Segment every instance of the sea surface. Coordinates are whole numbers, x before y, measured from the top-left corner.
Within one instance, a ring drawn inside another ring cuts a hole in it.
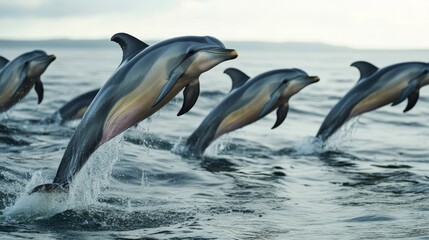
[[[44,47],[45,52],[58,56],[42,77],[45,88],[45,98],[39,106],[34,90],[7,113],[0,114],[0,123],[5,126],[0,134],[0,239],[194,239],[393,239],[397,238],[418,239],[429,239],[429,87],[423,88],[417,105],[409,113],[403,114],[406,102],[394,107],[387,106],[359,117],[342,128],[325,147],[315,141],[314,137],[325,116],[335,104],[357,81],[360,73],[349,65],[354,61],[365,60],[381,67],[404,61],[429,61],[429,51],[392,51],[337,49],[260,49],[254,45],[227,44],[227,48],[236,48],[239,54],[237,59],[223,63],[201,76],[201,94],[194,108],[182,117],[176,117],[182,103],[182,93],[157,113],[99,148],[79,174],[69,194],[26,194],[33,186],[52,181],[67,144],[79,121],[70,122],[63,125],[42,122],[65,103],[80,94],[102,86],[119,64],[122,57],[121,49],[112,43],[112,47]],[[281,68],[301,68],[311,75],[318,75],[322,81],[307,87],[291,98],[289,116],[279,128],[270,130],[275,121],[275,112],[253,124],[221,137],[210,146],[202,159],[183,158],[182,144],[209,112],[225,97],[231,86],[231,80],[222,70],[235,66],[251,76],[270,70]],[[31,47],[0,47],[0,55],[11,59],[24,52],[35,49]]]

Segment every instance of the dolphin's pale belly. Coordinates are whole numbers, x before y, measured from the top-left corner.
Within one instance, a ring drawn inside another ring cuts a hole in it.
[[[269,95],[268,91],[261,92],[248,103],[242,107],[232,112],[226,117],[224,119],[220,124],[215,134],[215,139],[223,134],[224,134],[237,129],[254,122],[258,119],[261,111],[265,105],[270,99],[270,95]]]
[[[168,80],[164,77],[162,78],[158,77],[145,80],[134,90],[118,101],[110,111],[104,125],[103,136],[99,144],[100,145],[137,123],[150,116],[157,111],[178,94],[184,87],[186,85],[181,83],[185,81],[178,80],[178,82],[171,91],[161,102],[154,107],[151,107],[159,95],[163,86]],[[160,74],[157,76],[166,76],[166,74]]]
[[[371,94],[356,105],[352,110],[350,115],[348,119],[349,119],[363,113],[370,111],[388,104],[394,101],[399,98],[402,91],[407,85],[407,81],[403,81],[394,84],[390,84],[382,88]]]

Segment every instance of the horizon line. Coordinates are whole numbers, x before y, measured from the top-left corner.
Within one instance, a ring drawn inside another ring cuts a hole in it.
[[[344,45],[338,45],[330,43],[313,41],[280,41],[258,40],[223,40],[223,42],[238,43],[268,44],[280,45],[283,44],[298,44],[321,45],[330,48],[337,48],[345,50],[374,50],[397,51],[416,51],[420,50],[425,51],[429,51],[429,47],[427,48],[363,48],[355,47]],[[38,42],[42,43],[43,42],[58,41],[81,42],[85,42],[83,41],[89,42],[93,41],[94,42],[99,42],[104,41],[111,42],[110,38],[86,38],[88,39],[80,38],[69,38],[63,37],[65,38],[57,38],[35,39],[22,39],[4,38],[0,38],[0,42],[19,42],[23,43],[28,42]],[[159,39],[149,39],[144,41],[154,43],[161,41],[163,41]]]

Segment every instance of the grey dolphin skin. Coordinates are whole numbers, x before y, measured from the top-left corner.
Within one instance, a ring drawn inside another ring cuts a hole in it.
[[[9,62],[6,58],[0,57],[0,112],[4,112],[8,110],[23,98],[31,89],[34,86],[38,96],[38,104],[43,100],[43,85],[40,78],[51,62],[55,60],[55,55],[47,55],[43,50],[36,50],[34,51],[25,53],[17,57],[13,60]]]
[[[429,64],[422,62],[406,62],[393,65],[380,69],[370,63],[362,61],[358,61],[350,65],[357,68],[360,72],[360,78],[357,83],[331,110],[322,124],[316,136],[325,142],[330,137],[345,123],[352,118],[363,113],[371,111],[391,103],[393,107],[408,98],[408,103],[404,112],[411,110],[415,105],[419,97],[419,89],[429,83]]]
[[[207,147],[215,140],[222,135],[252,123],[265,116],[277,108],[277,119],[272,129],[278,127],[286,118],[289,106],[289,99],[295,94],[308,85],[319,81],[318,76],[310,76],[305,72],[299,69],[281,69],[266,72],[251,78],[239,70],[234,68],[228,68],[224,72],[230,76],[233,82],[231,91],[225,99],[211,111],[201,124],[186,141],[186,147],[189,154],[197,157],[202,155]]]
[[[51,122],[55,122],[64,123],[64,122],[78,119],[81,119],[89,106],[99,91],[99,89],[95,89],[95,90],[90,91],[80,95],[76,97],[62,106],[59,110],[54,113],[52,118],[48,119],[47,121]]]
[[[52,184],[45,184],[37,187],[30,192],[41,192],[62,191],[66,190],[68,186],[95,150],[101,145],[125,130],[153,114],[166,104],[184,88],[184,102],[179,114],[183,114],[192,108],[199,94],[199,76],[220,63],[237,57],[236,51],[225,47],[220,41],[212,37],[201,37],[191,36],[174,38],[159,42],[149,47],[135,38],[129,38],[128,34],[119,33],[111,38],[120,44],[124,54],[123,61],[108,80],[95,97],[75,131],[66,149]],[[140,50],[137,46],[143,46]],[[127,54],[133,54],[132,58]]]

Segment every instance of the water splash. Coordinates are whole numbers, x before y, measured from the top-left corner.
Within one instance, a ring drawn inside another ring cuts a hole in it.
[[[97,199],[101,191],[108,189],[110,182],[111,173],[114,165],[120,158],[123,152],[124,138],[124,134],[123,133],[108,142],[100,147],[91,157],[87,163],[76,177],[70,187],[69,200],[70,209],[71,208],[86,206],[96,204],[98,203]]]
[[[223,151],[227,150],[227,148],[230,142],[231,142],[230,138],[226,138],[222,137],[218,139],[207,147],[203,155],[215,157],[219,156]],[[189,158],[193,158],[197,157],[198,158],[199,156],[194,155],[194,153],[188,149],[185,138],[180,138],[173,146],[170,151],[173,153]]]
[[[24,221],[31,219],[35,219],[47,217],[54,215],[56,213],[62,212],[68,209],[67,204],[63,204],[67,202],[67,194],[50,194],[37,193],[29,195],[28,192],[36,186],[49,181],[46,177],[42,171],[36,171],[23,191],[12,206],[6,207],[3,211],[3,216],[6,220],[19,222]]]
[[[9,220],[16,221],[23,221],[32,220],[40,218],[46,218],[73,208],[80,208],[96,204],[98,204],[97,198],[103,190],[108,189],[110,182],[110,178],[113,166],[119,159],[122,152],[124,138],[122,133],[99,148],[90,158],[85,166],[83,167],[70,186],[68,193],[39,193],[27,194],[30,190],[37,186],[51,181],[40,171],[36,171],[27,185],[24,190],[12,206],[6,207],[3,211],[3,217]]]
[[[316,137],[310,136],[308,136],[296,142],[295,143],[293,147],[293,155],[310,155],[323,153],[325,151],[322,140]]]
[[[184,156],[189,155],[189,150],[186,145],[186,139],[181,137],[180,137],[178,141],[174,144],[171,150],[171,152],[176,154]]]
[[[358,116],[350,120],[345,124],[333,135],[325,142],[325,144],[324,148],[327,150],[337,150],[341,147],[345,146],[349,144],[353,138],[352,137],[356,131],[358,129],[360,116]]]
[[[219,157],[223,151],[224,152],[230,150],[228,147],[233,143],[233,137],[236,136],[238,136],[233,132],[226,134],[218,139],[217,139],[205,150],[206,155],[214,157]]]
[[[12,112],[10,109],[8,112],[4,112],[0,113],[0,121],[3,120],[9,120],[10,118],[10,114],[9,116],[10,112]]]
[[[293,147],[292,155],[310,155],[323,153],[329,151],[336,151],[341,147],[347,145],[351,140],[353,135],[358,127],[359,123],[359,117],[356,117],[348,122],[333,135],[328,141],[324,142],[320,139],[312,136],[308,136],[296,142]]]
[[[147,146],[147,141],[145,137],[145,134],[149,133],[151,122],[152,124],[152,117],[148,117],[148,118],[142,121],[138,124],[136,125],[135,130],[136,130],[135,132],[138,136],[139,139],[141,139],[143,148],[142,149],[145,153],[149,152],[149,148]]]

